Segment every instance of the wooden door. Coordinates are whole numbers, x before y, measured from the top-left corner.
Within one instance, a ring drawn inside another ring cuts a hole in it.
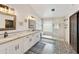
[[[77,53],[79,53],[79,13],[78,11],[77,20]]]
[[[75,14],[71,16],[70,19],[70,43],[73,48],[73,49],[77,51],[77,14]]]

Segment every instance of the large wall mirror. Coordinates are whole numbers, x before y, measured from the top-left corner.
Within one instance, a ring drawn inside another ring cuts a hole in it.
[[[15,30],[16,28],[16,17],[17,16],[8,14],[2,13],[0,11],[0,31],[7,30]]]
[[[16,28],[16,17],[14,8],[9,7],[8,5],[0,4],[0,31],[7,30],[15,30]]]

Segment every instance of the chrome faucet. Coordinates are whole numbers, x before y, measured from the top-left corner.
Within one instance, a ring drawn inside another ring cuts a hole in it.
[[[8,35],[8,33],[6,32],[4,32],[4,37],[5,39]]]

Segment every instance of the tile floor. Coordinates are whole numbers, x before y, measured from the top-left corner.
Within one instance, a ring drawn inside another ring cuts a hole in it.
[[[76,54],[76,52],[70,47],[72,46],[70,46],[66,43],[62,41],[52,40],[48,39],[44,39],[44,38],[34,46],[28,51],[24,54]]]

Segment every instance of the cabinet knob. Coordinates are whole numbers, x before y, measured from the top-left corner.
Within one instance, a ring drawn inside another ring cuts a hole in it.
[[[17,49],[19,49],[19,43],[17,46]]]
[[[19,49],[19,45],[17,45],[16,47],[15,45],[15,50],[18,50]]]
[[[29,41],[32,41],[32,39],[29,39]]]

